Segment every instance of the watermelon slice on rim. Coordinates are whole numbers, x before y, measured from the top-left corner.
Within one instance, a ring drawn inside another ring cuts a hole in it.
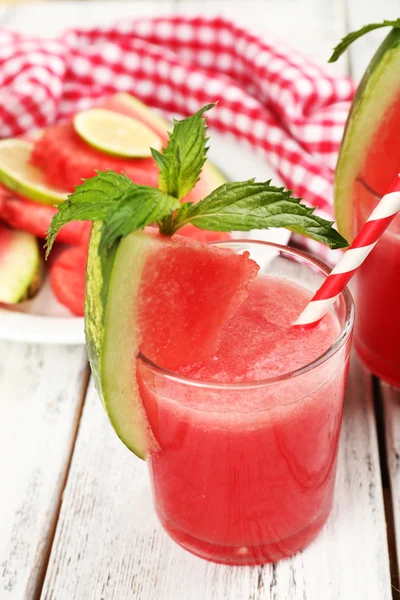
[[[152,158],[120,158],[102,152],[90,146],[76,133],[72,120],[48,128],[40,139],[36,141],[32,156],[32,163],[43,170],[49,182],[69,190],[81,183],[81,179],[93,177],[96,170],[102,171],[111,169],[117,172],[123,172],[136,183],[157,187],[158,177],[158,169]],[[169,124],[154,113],[137,99],[125,93],[119,93],[98,104],[96,107],[112,111],[140,120],[150,128],[166,143]],[[191,201],[197,200],[205,196],[225,181],[222,175],[207,161],[202,173],[201,179],[189,195]]]
[[[361,224],[373,209],[379,197],[383,195],[400,169],[400,145],[398,141],[398,133],[400,125],[400,29],[393,29],[382,43],[368,67],[355,95],[346,126],[335,175],[335,214],[340,232],[350,241],[354,236]]]
[[[85,330],[90,362],[96,385],[112,424],[119,437],[137,456],[144,458],[152,442],[136,381],[134,362],[139,350],[161,367],[172,369],[206,358],[213,353],[217,345],[219,332],[225,321],[233,315],[246,297],[249,283],[257,274],[259,266],[245,254],[237,255],[230,250],[211,246],[180,236],[165,239],[156,233],[135,232],[122,239],[116,248],[109,252],[98,253],[100,224],[96,223],[93,227],[89,248],[85,313]]]

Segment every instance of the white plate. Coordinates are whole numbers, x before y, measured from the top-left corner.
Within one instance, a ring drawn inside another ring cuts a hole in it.
[[[33,300],[17,306],[11,310],[0,307],[0,338],[9,340],[32,343],[57,344],[84,344],[83,318],[74,317],[69,311],[57,302],[52,292],[48,281],[46,281],[40,292]],[[211,132],[211,142],[210,157],[230,180],[244,180],[255,176],[258,181],[273,178],[276,185],[281,183],[263,158],[255,153],[249,148],[232,137]],[[270,241],[286,245],[291,234],[284,229],[275,229],[268,231],[252,231],[245,235],[240,233],[240,237]]]

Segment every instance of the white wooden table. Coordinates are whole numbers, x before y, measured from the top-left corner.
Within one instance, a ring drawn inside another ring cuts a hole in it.
[[[85,351],[82,347],[31,346],[0,341],[0,600],[332,600],[386,600],[399,597],[400,515],[400,402],[393,391],[372,381],[355,360],[352,367],[341,440],[338,476],[333,514],[320,536],[310,547],[290,560],[257,568],[231,568],[211,564],[191,556],[168,539],[157,522],[152,507],[146,466],[129,453],[113,433],[90,381]],[[260,32],[274,31],[297,45],[317,61],[325,62],[332,47],[345,32],[367,22],[400,16],[400,0],[241,0],[190,0],[86,2],[82,0],[0,6],[0,24],[30,33],[54,35],[68,26],[110,22],[117,18],[176,11],[222,13]],[[331,68],[348,72],[358,79],[383,33],[378,31],[356,44],[348,57]]]

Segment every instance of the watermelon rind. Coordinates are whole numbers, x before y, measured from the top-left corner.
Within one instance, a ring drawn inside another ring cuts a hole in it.
[[[359,85],[348,117],[342,142],[335,175],[334,196],[335,214],[339,231],[350,242],[356,233],[355,228],[353,190],[355,181],[362,168],[365,157],[373,142],[380,124],[387,110],[393,101],[400,94],[400,30],[395,28],[386,37],[372,59]]]
[[[20,231],[12,230],[9,243],[10,247],[2,256],[0,262],[0,302],[4,303],[13,304],[21,302],[34,296],[40,286],[42,278],[42,262],[37,241],[35,237],[28,233]],[[0,236],[3,234],[2,230],[4,226],[0,225]]]
[[[85,332],[89,358],[96,388],[115,431],[124,444],[141,459],[145,459],[151,442],[151,437],[136,380],[135,362],[139,347],[135,308],[143,269],[147,255],[155,241],[149,236],[141,232],[136,232],[124,237],[111,251],[105,250],[100,255],[98,249],[101,232],[101,223],[97,222],[93,227],[89,247],[87,273],[85,312]]]

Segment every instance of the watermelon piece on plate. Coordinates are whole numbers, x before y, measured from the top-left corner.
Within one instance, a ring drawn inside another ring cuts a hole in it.
[[[400,125],[400,29],[394,28],[382,43],[369,65],[357,90],[348,118],[338,160],[335,177],[335,214],[340,232],[350,241],[354,236],[361,224],[369,215],[380,197],[384,194],[398,172],[400,164],[400,145],[398,141],[398,133]]]
[[[156,187],[158,179],[158,170],[152,158],[139,158],[131,159],[121,158],[104,153],[87,144],[76,132],[72,122],[68,121],[48,128],[42,137],[36,144],[32,156],[33,163],[44,171],[49,182],[72,191],[75,186],[80,184],[83,178],[92,178],[97,170],[101,171],[112,170],[119,173],[123,172],[136,183]]]
[[[248,286],[260,267],[245,254],[237,255],[230,250],[211,246],[178,235],[166,239],[155,233],[134,232],[123,239],[111,252],[99,254],[100,224],[94,224],[89,249],[85,319],[86,338],[90,361],[96,384],[114,429],[123,442],[136,454],[143,458],[153,443],[138,390],[133,361],[139,350],[161,367],[173,369],[208,358],[217,347],[219,333],[223,325],[237,310],[247,296]]]
[[[0,219],[11,227],[25,231],[41,238],[45,238],[47,230],[49,229],[52,218],[58,212],[55,207],[35,202],[21,196],[16,195],[15,193],[0,185]],[[78,221],[67,223],[60,231],[57,238],[59,242],[74,245],[87,244],[90,235],[91,223]]]
[[[158,169],[152,158],[121,158],[106,154],[90,146],[76,133],[72,120],[48,128],[36,142],[32,155],[32,161],[34,165],[42,169],[50,183],[72,191],[75,185],[80,184],[82,178],[94,177],[96,169],[102,171],[111,169],[117,172],[123,172],[136,183],[157,187],[158,179]],[[153,113],[150,109],[128,94],[117,94],[97,105],[97,107],[127,115],[143,122],[155,132],[166,144],[168,123]],[[205,166],[200,180],[188,197],[192,201],[198,200],[226,181],[222,175],[208,161]]]
[[[42,263],[36,238],[27,233],[11,229],[0,222],[0,303],[16,304],[35,295],[41,284]]]
[[[65,306],[76,316],[83,316],[84,312],[85,292],[85,281],[87,257],[87,247],[74,247],[63,250],[50,267],[50,283],[54,294],[59,302]]]

